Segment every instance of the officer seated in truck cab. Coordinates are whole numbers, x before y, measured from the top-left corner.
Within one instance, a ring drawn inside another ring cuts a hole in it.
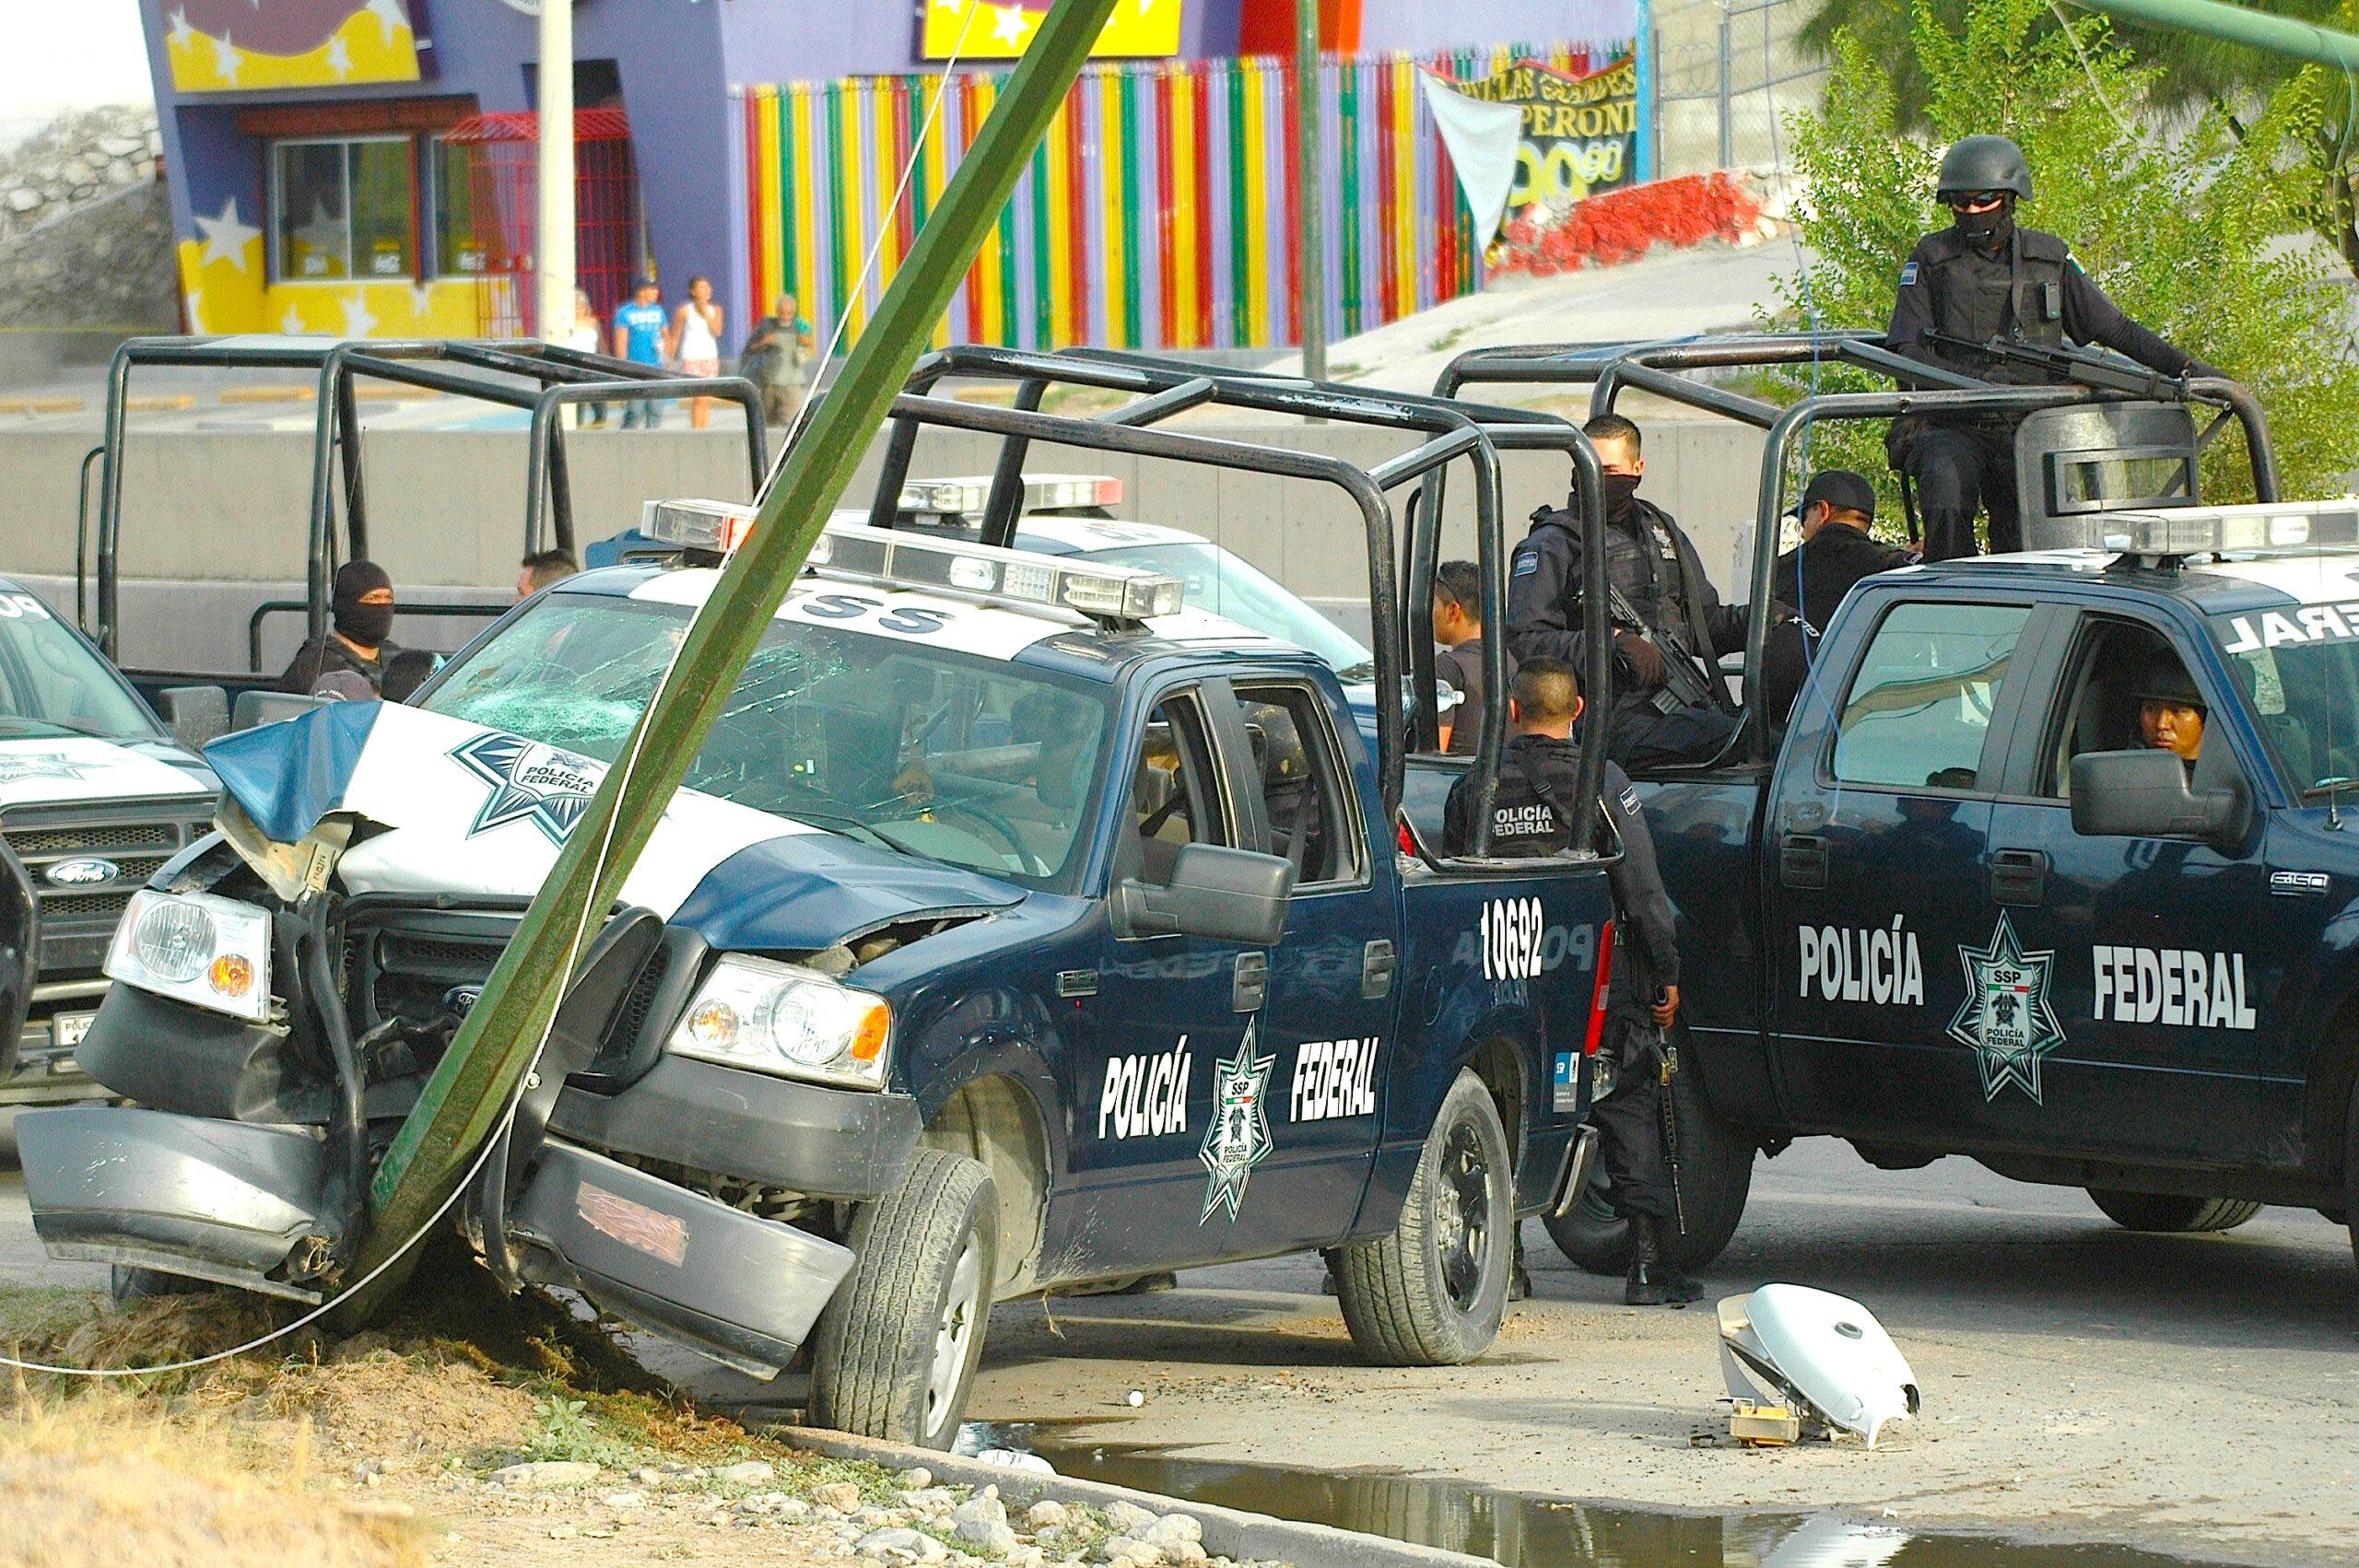
[[[2191,770],[2199,758],[2209,709],[2177,656],[2165,651],[2148,661],[2139,683],[2140,721],[2142,742],[2148,748],[2170,750]]]
[[[2098,634],[2102,639],[2081,659],[2081,684],[2057,746],[2052,778],[2056,794],[2069,797],[2071,758],[2088,753],[2143,748],[2169,750],[2179,755],[2191,772],[2201,753],[2209,707],[2178,654],[2150,629],[2123,623],[2105,627]]]

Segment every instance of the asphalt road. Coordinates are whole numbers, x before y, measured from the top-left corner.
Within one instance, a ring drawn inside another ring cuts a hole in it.
[[[1372,1369],[1355,1356],[1314,1258],[1191,1272],[1171,1293],[1011,1305],[998,1311],[970,1414],[979,1421],[1041,1423],[1058,1437],[1142,1444],[1206,1459],[1453,1477],[1505,1490],[1709,1512],[1841,1508],[1906,1527],[1990,1529],[2148,1545],[2221,1560],[2304,1563],[2359,1562],[2359,1281],[2344,1233],[2309,1211],[2272,1210],[2229,1235],[2181,1238],[2132,1235],[2111,1227],[2078,1192],[2016,1186],[1956,1159],[1907,1174],[1880,1173],[1823,1141],[1762,1164],[1744,1227],[1706,1281],[1712,1297],[1778,1280],[1816,1285],[1867,1303],[1908,1355],[1925,1391],[1925,1414],[1874,1450],[1819,1445],[1767,1453],[1695,1445],[1716,1429],[1720,1386],[1709,1300],[1684,1312],[1623,1308],[1617,1284],[1566,1264],[1535,1224],[1526,1235],[1538,1294],[1516,1308],[1491,1353],[1469,1368]],[[0,1280],[98,1287],[101,1270],[48,1262],[32,1236],[18,1176],[0,1176]],[[709,1391],[760,1398],[751,1387],[717,1377]]]

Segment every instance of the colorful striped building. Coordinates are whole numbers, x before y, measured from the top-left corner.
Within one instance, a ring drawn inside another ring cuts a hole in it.
[[[194,329],[418,335],[529,329],[535,23],[522,6],[413,0],[143,0],[163,122],[188,322]],[[576,0],[582,277],[604,313],[637,272],[651,271],[675,302],[693,274],[709,274],[727,309],[730,347],[783,289],[825,334],[863,322],[981,123],[1045,0]],[[1300,333],[1293,67],[1292,0],[1137,0],[1076,87],[936,336],[1013,345],[1242,349],[1291,344]],[[1325,252],[1314,267],[1332,336],[1352,333],[1480,287],[1482,272],[1452,175],[1414,81],[1420,67],[1468,80],[1523,56],[1577,71],[1628,51],[1644,33],[1644,0],[1321,0]]]

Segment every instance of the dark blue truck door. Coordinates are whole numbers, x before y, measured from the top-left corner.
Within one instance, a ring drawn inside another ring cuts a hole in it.
[[[1070,1129],[1065,1257],[1055,1260],[1059,1277],[1084,1278],[1210,1259],[1226,1252],[1225,1230],[1203,1223],[1213,1176],[1201,1157],[1225,1068],[1234,1089],[1238,1061],[1249,1074],[1273,1054],[1259,1035],[1260,1001],[1251,992],[1252,971],[1267,957],[1261,950],[1191,935],[1124,937],[1108,926],[1099,969],[1070,989],[1096,988],[1074,1003],[1089,1023],[1063,1064]],[[1179,848],[1191,842],[1241,847],[1245,827],[1221,782],[1208,691],[1190,685],[1160,694],[1121,765],[1130,770],[1108,791],[1117,812],[1111,879],[1166,877]]]
[[[1913,1132],[1946,1142],[1980,1122],[2007,1081],[2001,1030],[2026,1027],[2026,1013],[1994,1022],[1987,1047],[1962,1044],[1955,1028],[1966,1001],[1966,957],[1991,946],[1994,918],[1983,874],[1986,841],[2011,724],[2021,702],[2019,672],[2047,614],[2027,600],[1893,600],[1865,633],[1829,647],[1825,654],[1849,666],[1837,678],[1816,680],[1792,720],[1764,830],[1769,894],[1765,942],[1773,1071],[1786,1118],[1800,1129],[1906,1139]]]
[[[1996,1102],[2007,1127],[2060,1153],[2245,1164],[2266,1158],[2258,1077],[2260,1047],[2278,1024],[2274,1007],[2288,956],[2315,949],[2318,932],[2271,929],[2305,915],[2324,918],[2323,901],[2272,898],[2258,814],[2248,844],[2225,852],[2192,839],[2083,837],[2073,831],[2069,801],[2071,755],[2141,745],[2136,683],[2151,658],[2172,651],[2212,698],[2203,771],[2232,765],[2255,790],[2258,758],[2238,755],[2237,726],[2224,721],[2236,701],[2161,624],[2128,610],[2074,616],[2056,682],[2026,717],[1991,825],[1992,891],[2023,950],[2051,954],[2041,976],[2047,1024],[2030,1060]]]
[[[1215,738],[1250,808],[1249,847],[1286,857],[1297,865],[1297,882],[1284,940],[1269,956],[1268,995],[1261,1014],[1259,1049],[1273,1061],[1265,1094],[1271,1149],[1260,1168],[1239,1173],[1233,1209],[1216,1175],[1210,1179],[1206,1236],[1242,1255],[1340,1242],[1353,1227],[1372,1165],[1393,1036],[1401,925],[1397,876],[1388,845],[1375,839],[1361,802],[1375,799],[1375,779],[1356,731],[1347,741],[1333,722],[1331,701],[1307,680],[1239,677],[1233,682],[1234,706],[1215,706]]]

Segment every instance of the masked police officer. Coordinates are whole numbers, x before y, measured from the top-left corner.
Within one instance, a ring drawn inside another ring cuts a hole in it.
[[[2045,346],[2101,344],[2165,375],[2217,376],[2217,372],[2126,316],[2083,271],[2059,237],[2016,225],[2015,205],[2034,193],[2027,164],[2014,141],[2000,135],[1973,135],[1954,144],[1942,162],[1936,196],[1954,215],[1953,226],[1921,238],[1902,269],[1886,345],[1902,355],[1999,384],[2058,384],[2066,379],[2042,368],[1926,341],[1929,330],[1977,343],[2005,336]],[[1915,481],[1928,559],[1940,560],[1976,554],[1974,521],[1978,505],[1989,511],[1989,549],[2000,554],[2021,548],[2013,449],[2016,415],[1936,419],[1910,416],[1895,422],[1891,441],[1893,463]]]
[[[1607,413],[1583,426],[1603,467],[1607,569],[1610,581],[1645,624],[1614,626],[1615,697],[1605,741],[1609,757],[1625,767],[1643,771],[1666,763],[1706,762],[1719,754],[1737,726],[1737,717],[1708,700],[1682,700],[1674,684],[1700,695],[1718,682],[1716,656],[1744,645],[1745,608],[1720,603],[1692,544],[1671,515],[1636,496],[1645,469],[1639,428],[1625,416]],[[1508,650],[1517,661],[1544,656],[1579,667],[1582,657],[1579,517],[1570,508],[1535,512],[1532,531],[1512,553],[1507,614]],[[1675,676],[1673,660],[1687,667]]]
[[[1629,1222],[1635,1246],[1624,1298],[1633,1305],[1656,1305],[1696,1300],[1700,1286],[1668,1270],[1661,1258],[1661,1237],[1677,1212],[1661,1140],[1660,1037],[1677,1016],[1679,970],[1671,902],[1661,880],[1649,833],[1626,775],[1608,762],[1602,804],[1624,853],[1609,873],[1619,915],[1609,1043],[1618,1070],[1616,1086],[1592,1106],[1610,1206]],[[1513,733],[1504,746],[1494,797],[1490,853],[1504,857],[1548,855],[1567,848],[1579,829],[1580,802],[1575,798],[1581,755],[1568,736],[1583,707],[1577,676],[1569,663],[1542,655],[1522,663],[1512,680],[1508,712]],[[1447,852],[1463,855],[1472,846],[1473,777],[1470,772],[1454,785],[1446,802],[1444,837]]]

